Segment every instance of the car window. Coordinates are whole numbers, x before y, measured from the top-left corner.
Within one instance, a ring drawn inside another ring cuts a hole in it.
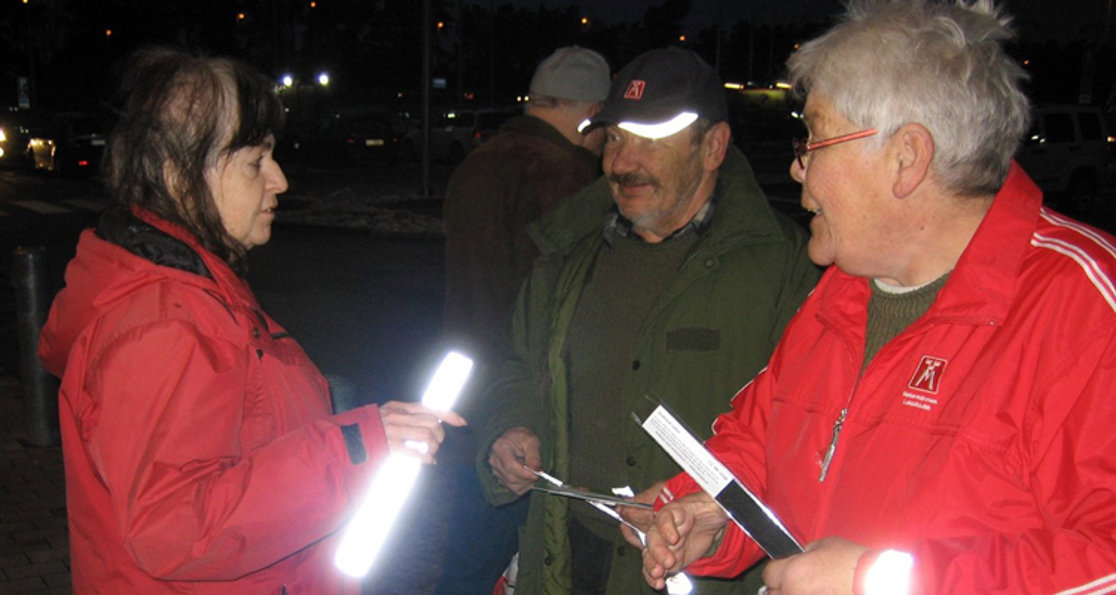
[[[1058,112],[1045,114],[1044,118],[1045,132],[1045,141],[1049,143],[1070,143],[1074,142],[1074,133],[1072,117],[1069,113]]]
[[[1104,141],[1105,137],[1099,116],[1096,113],[1083,111],[1078,114],[1078,121],[1083,141]]]

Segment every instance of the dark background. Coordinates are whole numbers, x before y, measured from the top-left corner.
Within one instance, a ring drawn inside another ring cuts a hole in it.
[[[114,81],[114,65],[135,46],[150,43],[171,44],[244,59],[278,80],[287,73],[296,81],[285,97],[295,119],[332,106],[364,104],[418,106],[422,97],[423,0],[0,0],[0,105],[19,105],[18,80],[26,80],[24,97],[36,108],[89,109],[107,101]],[[718,67],[725,81],[769,83],[780,77],[785,59],[797,44],[831,25],[841,6],[836,1],[714,0],[431,0],[431,78],[441,81],[432,92],[434,105],[469,103],[489,105],[514,103],[525,91],[535,64],[555,48],[572,43],[599,50],[617,68],[647,49],[669,45],[689,46]],[[1014,1],[1006,3],[1021,37],[1010,49],[1033,75],[1032,97],[1037,101],[1106,104],[1110,95],[1113,66],[1111,0]],[[330,73],[328,88],[314,82],[320,72]]]

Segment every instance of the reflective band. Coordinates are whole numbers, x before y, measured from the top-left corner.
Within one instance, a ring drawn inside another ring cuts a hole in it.
[[[677,133],[694,123],[698,118],[698,114],[691,112],[682,112],[670,120],[654,124],[647,124],[632,122],[618,122],[617,127],[638,136],[654,140],[667,137]]]
[[[908,553],[896,550],[867,551],[858,561],[854,577],[853,595],[904,595],[910,592],[911,575],[913,566],[913,557]]]

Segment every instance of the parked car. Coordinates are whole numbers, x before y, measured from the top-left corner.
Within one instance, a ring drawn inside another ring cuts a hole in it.
[[[1032,126],[1016,156],[1019,163],[1042,190],[1050,203],[1070,214],[1088,216],[1096,207],[1100,192],[1110,188],[1113,174],[1113,139],[1102,110],[1096,107],[1076,105],[1039,106],[1034,113]]]
[[[395,158],[399,143],[410,126],[406,114],[380,107],[353,107],[333,111],[323,116],[309,126],[290,125],[280,141],[279,158],[307,161],[359,160],[367,157],[391,160]]]
[[[30,131],[36,121],[38,114],[30,110],[15,108],[0,108],[0,163],[21,166],[26,165],[28,156],[27,147]]]
[[[430,126],[430,153],[432,159],[454,163],[461,161],[467,153],[481,144],[495,133],[501,124],[511,117],[522,113],[520,109],[512,108],[468,108],[445,110]],[[399,152],[407,158],[417,158],[421,151],[423,130],[419,125],[404,137]]]
[[[99,120],[91,114],[75,112],[62,112],[49,117],[41,127],[30,132],[27,148],[31,163],[34,169],[53,173],[57,175],[92,175],[98,171],[106,142],[104,128]]]

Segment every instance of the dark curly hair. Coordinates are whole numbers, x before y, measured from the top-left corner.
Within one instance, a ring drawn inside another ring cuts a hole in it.
[[[205,175],[223,157],[241,148],[262,144],[269,134],[277,134],[283,126],[284,111],[270,81],[250,66],[231,59],[200,56],[165,47],[148,47],[135,52],[127,63],[120,87],[120,116],[108,139],[103,173],[114,199],[123,207],[140,206],[191,231],[205,247],[239,270],[247,248],[226,232]]]

